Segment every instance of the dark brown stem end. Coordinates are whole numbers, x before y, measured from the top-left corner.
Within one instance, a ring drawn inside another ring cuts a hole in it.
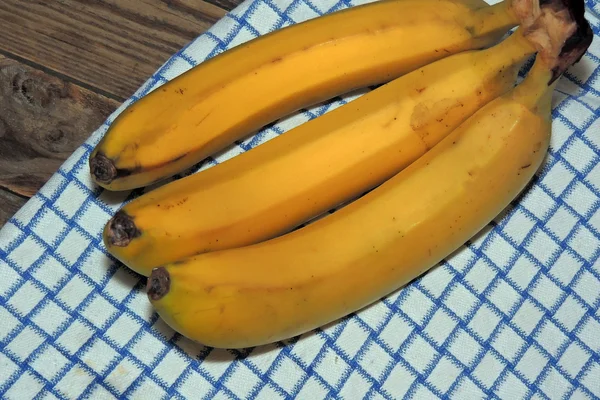
[[[159,267],[154,269],[148,279],[147,284],[147,293],[151,301],[157,301],[164,297],[169,292],[170,288],[170,277],[168,271],[163,267]]]
[[[123,211],[122,210],[117,212],[113,218],[108,222],[106,234],[107,239],[111,245],[119,247],[126,247],[132,240],[140,235],[140,231],[138,230],[132,217]]]
[[[512,0],[512,6],[520,21],[520,28],[525,36],[536,49],[539,56],[553,73],[549,85],[564,73],[566,69],[580,60],[592,42],[593,32],[588,22],[585,18],[585,7],[584,0]]]
[[[566,39],[560,51],[556,65],[553,69],[553,75],[551,83],[563,74],[567,68],[579,61],[585,53],[591,44],[594,36],[593,32],[588,22],[585,18],[585,5],[583,0],[540,0],[544,6],[549,6],[558,10],[562,8],[568,10],[571,18],[576,24],[576,29],[574,33]]]
[[[115,166],[113,161],[100,153],[98,153],[90,159],[90,173],[94,176],[97,181],[101,183],[108,184],[117,177],[118,172]]]

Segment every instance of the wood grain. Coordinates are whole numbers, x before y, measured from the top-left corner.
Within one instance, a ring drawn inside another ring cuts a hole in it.
[[[8,191],[4,190],[0,190],[0,228],[25,204],[28,199],[29,198],[16,195]]]
[[[0,56],[0,188],[7,189],[14,194],[30,197],[42,186],[66,159],[118,106],[118,102],[19,63],[13,60]],[[5,197],[13,204],[18,200],[5,193]],[[0,220],[0,226],[5,222]]]
[[[217,5],[205,1],[195,0],[66,0],[40,1],[1,0],[0,5],[0,20],[3,26],[0,35],[0,49],[4,53],[10,53],[69,77],[118,100],[127,98],[172,55],[211,26],[233,6],[240,4],[240,0],[214,1]]]
[[[229,11],[236,7],[243,2],[239,0],[209,0],[209,2],[220,7]]]
[[[58,0],[46,1],[0,0],[0,7],[0,125],[0,227],[38,190],[66,159],[108,116],[123,100],[127,98],[174,53],[201,34],[243,0]]]

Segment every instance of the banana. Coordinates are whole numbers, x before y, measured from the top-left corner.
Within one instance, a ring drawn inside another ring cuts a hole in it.
[[[397,79],[339,108],[299,126],[251,150],[206,170],[153,190],[125,205],[107,224],[104,231],[104,242],[109,252],[134,271],[147,276],[155,266],[196,254],[251,244],[277,236],[322,213],[380,184],[421,156],[483,105],[514,87],[519,68],[524,60],[535,52],[534,44],[523,35],[524,29],[519,29],[510,38],[489,49],[471,51],[447,57]]]
[[[149,301],[166,323],[186,337],[212,347],[231,348],[251,347],[296,336],[359,310],[394,291],[431,268],[476,234],[506,207],[525,187],[542,163],[548,148],[551,131],[551,97],[558,77],[587,50],[593,35],[583,16],[583,5],[581,1],[563,0],[571,9],[558,0],[550,0],[536,25],[538,36],[545,36],[547,47],[538,53],[534,65],[523,82],[510,91],[485,105],[433,148],[404,170],[356,201],[313,223],[280,237],[249,246],[207,253],[154,269],[147,283]]]
[[[509,30],[517,24],[518,18],[510,0],[491,6],[480,0],[385,0],[354,7],[284,28],[237,46],[193,68],[135,102],[120,114],[91,153],[89,161],[90,173],[98,185],[110,190],[126,190],[148,185],[171,176],[188,168],[270,123],[295,111],[358,88],[385,82],[443,57],[466,50],[486,47],[496,42]]]

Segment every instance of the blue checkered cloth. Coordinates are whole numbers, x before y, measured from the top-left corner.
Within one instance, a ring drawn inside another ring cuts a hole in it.
[[[90,152],[119,112],[138,98],[202,61],[253,37],[321,14],[368,2],[363,0],[248,0],[168,61],[63,164],[56,175],[0,230],[0,394],[7,399],[217,398],[266,399],[292,398],[451,399],[587,399],[600,398],[600,97],[600,4],[587,0],[587,16],[597,36],[585,57],[562,77],[554,95],[552,146],[544,166],[528,190],[487,228],[431,272],[401,290],[358,313],[294,339],[245,351],[216,350],[200,346],[172,331],[153,311],[145,295],[144,280],[109,257],[100,237],[103,226],[122,205],[145,190],[111,194],[91,184],[87,163]],[[211,163],[221,162],[351,99],[356,93],[293,115],[218,154]]]

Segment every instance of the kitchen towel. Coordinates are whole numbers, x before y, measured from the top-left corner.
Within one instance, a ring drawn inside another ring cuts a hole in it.
[[[302,336],[258,348],[235,351],[205,348],[175,333],[151,309],[144,290],[145,281],[107,255],[100,236],[105,222],[126,202],[144,191],[110,194],[91,183],[87,162],[90,152],[114,119],[127,105],[200,62],[251,38],[315,16],[368,2],[364,0],[247,0],[181,51],[174,55],[66,161],[52,178],[0,231],[0,394],[2,399],[147,398],[286,399],[397,399],[476,398],[523,399],[600,399],[600,84],[600,3],[587,0],[587,15],[596,35],[587,55],[561,78],[554,96],[552,146],[543,168],[523,195],[482,232],[424,276],[368,308]],[[230,158],[360,95],[356,93],[295,113],[214,157],[204,168]]]

